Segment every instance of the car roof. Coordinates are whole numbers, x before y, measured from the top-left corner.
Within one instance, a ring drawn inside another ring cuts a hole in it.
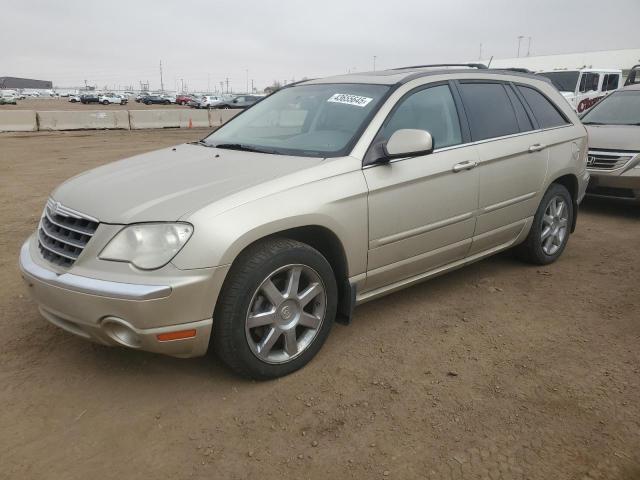
[[[550,82],[546,77],[524,72],[506,69],[478,68],[473,67],[461,68],[457,65],[455,68],[438,66],[416,66],[414,67],[406,67],[395,69],[345,74],[298,82],[287,86],[306,84],[351,83],[373,84],[384,85],[394,85],[406,83],[417,78],[446,74],[452,75],[459,74],[469,74],[476,75],[481,78],[487,75],[499,75],[520,76],[546,82]]]

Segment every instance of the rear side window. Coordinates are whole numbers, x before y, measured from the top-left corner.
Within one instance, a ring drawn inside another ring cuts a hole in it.
[[[604,77],[602,90],[605,91],[609,91],[614,90],[618,88],[619,80],[619,75],[617,74],[606,74]]]
[[[590,72],[585,72],[582,76],[580,82],[580,86],[579,91],[583,93],[591,91],[597,91],[599,82],[599,74]]]
[[[522,94],[532,111],[535,118],[538,122],[541,128],[550,128],[565,125],[569,123],[566,119],[546,97],[534,88],[522,86],[517,87]]]
[[[460,90],[471,131],[472,140],[476,141],[518,133],[520,130],[515,111],[504,86],[498,83],[460,83]]]

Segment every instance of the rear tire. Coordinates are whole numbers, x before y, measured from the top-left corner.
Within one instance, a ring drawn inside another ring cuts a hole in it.
[[[568,190],[562,184],[552,183],[542,199],[534,217],[530,231],[525,241],[515,249],[516,255],[524,261],[538,265],[545,265],[555,262],[562,254],[568,242],[574,215],[572,198]]]
[[[108,105],[110,103],[106,100],[105,100],[101,103],[104,105]]]
[[[334,274],[329,263],[319,252],[308,245],[287,238],[277,238],[260,242],[250,247],[240,255],[231,267],[215,308],[212,341],[215,350],[220,359],[237,374],[259,380],[277,378],[296,371],[308,363],[317,353],[328,336],[335,318],[337,303],[337,288]]]

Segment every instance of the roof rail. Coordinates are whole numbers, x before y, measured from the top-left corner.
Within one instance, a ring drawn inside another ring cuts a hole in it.
[[[487,65],[480,63],[447,63],[443,64],[434,64],[418,65],[394,68],[390,70],[400,70],[421,68],[434,67],[465,67],[481,69],[487,69]]]
[[[529,69],[521,67],[509,67],[503,68],[495,67],[492,69],[498,70],[511,71],[515,72],[531,74],[535,74],[535,72]]]

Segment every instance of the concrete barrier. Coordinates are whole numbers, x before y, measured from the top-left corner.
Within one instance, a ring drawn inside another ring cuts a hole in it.
[[[179,109],[168,110],[154,109],[147,110],[129,110],[129,118],[131,129],[142,129],[165,128],[179,128],[181,123],[181,115]]]
[[[129,122],[129,116],[127,110],[101,110],[99,111],[49,111],[37,112],[38,122],[40,130],[72,130],[95,129],[130,129]]]
[[[207,110],[183,109],[175,109],[167,110],[156,109],[152,110],[129,110],[129,116],[131,129],[170,128],[194,128],[203,127],[205,128],[210,126],[209,116]]]
[[[209,112],[209,119],[211,127],[218,127],[222,125],[238,114],[243,110],[240,109],[211,109]]]
[[[37,131],[38,129],[36,115],[36,111],[26,110],[4,110],[0,112],[0,132],[24,132]]]

